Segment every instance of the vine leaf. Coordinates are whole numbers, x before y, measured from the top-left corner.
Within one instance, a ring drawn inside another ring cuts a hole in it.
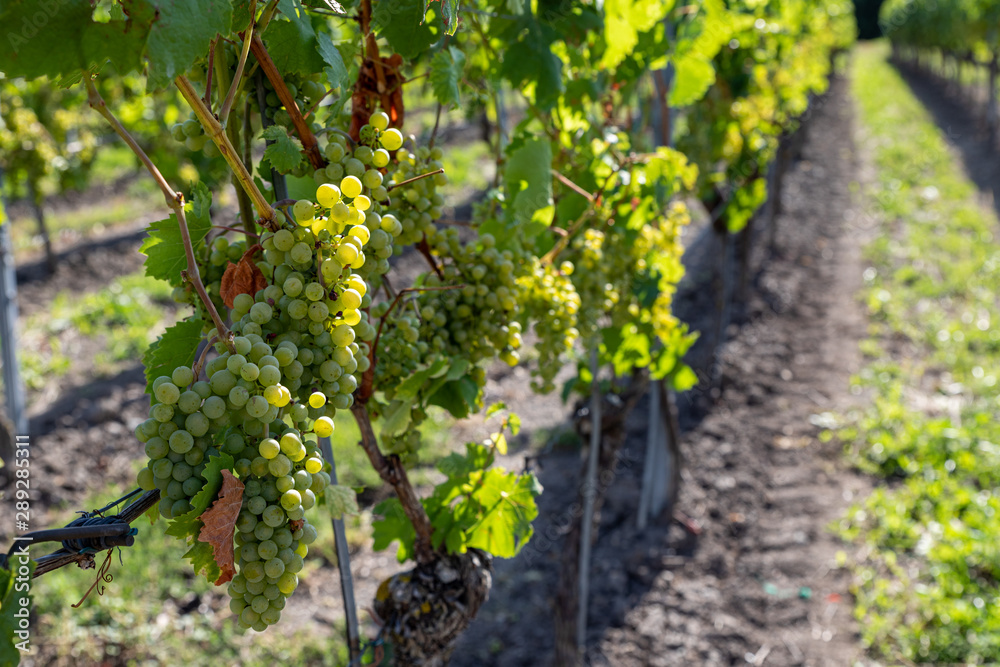
[[[147,256],[145,263],[145,275],[166,281],[173,285],[178,286],[182,284],[181,271],[186,268],[186,254],[176,215],[171,214],[169,218],[152,223],[146,230],[147,236],[140,247],[139,251]],[[203,247],[205,238],[211,226],[210,211],[212,196],[210,190],[202,183],[198,183],[193,189],[191,201],[185,203],[185,215],[192,245],[196,253]]]
[[[236,264],[229,262],[221,280],[220,292],[224,302],[229,308],[233,308],[235,297],[240,294],[246,294],[253,296],[261,289],[267,288],[267,280],[257,265],[252,261],[251,256],[259,247],[255,246],[247,251]]]
[[[317,49],[327,66],[324,71],[331,87],[346,90],[349,78],[349,74],[340,52],[327,33],[321,32],[318,36],[318,44]]]
[[[459,84],[461,80],[466,59],[464,54],[456,47],[452,46],[447,49],[439,51],[432,60],[429,78],[436,98],[445,108],[450,108],[460,104],[460,95]]]
[[[169,85],[175,77],[188,71],[199,56],[207,52],[210,42],[219,33],[228,34],[231,28],[233,11],[232,0],[174,0],[170,2],[158,2],[156,8],[157,14],[149,33],[147,54],[149,61],[147,88],[151,90],[163,88]]]
[[[433,21],[424,21],[426,10],[423,0],[382,0],[374,4],[372,18],[377,35],[387,40],[393,52],[408,60],[412,60],[438,40],[445,28],[440,17],[436,16]]]
[[[552,178],[551,174],[552,152],[548,141],[541,139],[532,139],[525,142],[510,155],[506,165],[504,177],[508,188],[507,199],[512,203],[511,207],[519,222],[529,222],[536,211],[552,204]]]
[[[147,0],[133,2],[131,21],[112,20],[106,23],[94,21],[91,0],[64,0],[41,3],[36,0],[7,0],[0,10],[0,25],[4,26],[5,37],[0,42],[0,69],[9,77],[37,78],[43,76],[62,78],[65,85],[80,80],[82,71],[95,69],[110,59],[121,73],[138,67],[150,33],[150,24],[155,17],[155,10]]]
[[[202,526],[197,540],[211,545],[215,562],[220,570],[220,575],[214,583],[220,585],[229,581],[235,576],[234,534],[235,526],[242,504],[244,484],[227,469],[221,471],[223,481],[221,490],[217,499],[211,507],[201,515]]]
[[[359,510],[356,493],[352,488],[346,486],[333,484],[327,487],[324,491],[330,511],[334,519],[341,519],[346,515],[357,514]]]
[[[454,35],[457,29],[458,24],[459,0],[426,0],[424,7],[424,17],[421,22],[426,21],[426,14],[431,8],[433,2],[440,2],[439,11],[446,29],[445,32],[449,35]]]
[[[152,394],[152,382],[161,375],[170,375],[173,370],[179,366],[184,365],[189,366],[193,363],[202,334],[204,323],[201,319],[193,317],[181,321],[170,327],[154,342],[150,346],[143,356],[143,362],[147,384],[146,393]]]
[[[508,47],[504,53],[501,73],[510,83],[516,89],[532,84],[535,103],[543,110],[549,109],[558,99],[564,90],[564,81],[562,72],[563,60],[553,52],[552,45],[559,36],[551,27],[543,25],[533,18],[529,16],[511,24],[500,38],[509,40]]]
[[[303,160],[302,146],[297,139],[290,137],[285,129],[277,125],[272,125],[264,130],[263,137],[270,142],[264,153],[264,157],[274,168],[283,173],[290,172],[297,168]]]
[[[311,21],[304,8],[299,0],[281,0],[278,5],[280,15],[271,20],[263,36],[269,53],[277,69],[283,74],[295,73],[307,76],[322,69],[324,63],[317,50],[317,37]]]
[[[534,492],[537,482],[532,474],[517,475],[502,468],[494,468],[470,475],[470,483],[477,489],[473,497],[485,511],[477,525],[467,531],[466,547],[477,547],[501,558],[511,558],[517,554],[533,533],[532,522],[538,513]]]

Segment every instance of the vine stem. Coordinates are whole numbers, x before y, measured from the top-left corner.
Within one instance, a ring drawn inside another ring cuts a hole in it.
[[[276,67],[260,37],[260,31],[250,37],[251,48],[263,72],[274,88],[275,92],[288,112],[297,133],[303,145],[303,149],[312,167],[318,169],[326,166],[326,162],[320,151],[316,138],[297,105]]]
[[[587,191],[564,175],[553,168],[550,173],[565,185],[591,202],[595,202],[595,196]]]
[[[410,184],[410,183],[442,173],[446,170],[442,168],[437,169],[437,170],[418,175],[397,183],[392,184],[386,188],[387,192],[399,187]]]
[[[85,77],[88,94],[88,102],[91,107],[106,119],[115,131],[136,155],[150,173],[164,195],[167,204],[175,214],[185,251],[187,269],[181,272],[183,277],[192,284],[215,325],[219,336],[233,352],[234,350],[230,332],[220,317],[201,280],[185,215],[183,194],[172,189],[161,173],[127,130],[107,107],[95,86],[91,76]]]
[[[351,407],[351,411],[359,427],[361,435],[361,445],[371,464],[382,480],[392,486],[399,500],[404,513],[415,529],[414,556],[417,563],[423,565],[433,562],[434,554],[431,541],[433,527],[420,499],[408,478],[400,459],[395,455],[386,456],[380,451],[365,402],[356,401]]]
[[[241,81],[246,62],[250,51],[251,43],[254,36],[254,22],[253,18],[256,13],[256,0],[252,1],[250,9],[250,19],[240,56],[234,76],[225,99],[219,113],[219,119],[224,128],[228,123],[228,119],[237,91],[241,85]]]
[[[191,83],[184,75],[175,78],[175,84],[194,111],[209,137],[213,140],[225,160],[232,170],[239,183],[250,198],[261,217],[265,226],[275,232],[275,212],[262,193],[260,192],[220,123],[204,105]]]

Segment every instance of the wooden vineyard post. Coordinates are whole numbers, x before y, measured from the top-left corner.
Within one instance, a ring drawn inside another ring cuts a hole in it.
[[[656,381],[651,383],[646,451],[644,461],[642,485],[639,508],[637,518],[637,528],[644,531],[647,526],[652,507],[653,488],[661,471],[658,464],[661,458],[660,447],[662,440],[660,424],[660,382]]]
[[[653,381],[650,393],[649,427],[639,511],[637,518],[637,529],[644,530],[651,520],[655,521],[668,508],[674,508],[679,491],[681,480],[680,474],[682,459],[680,449],[679,426],[677,422],[676,404],[673,391],[661,381]]]
[[[342,591],[342,596],[345,612],[348,649],[351,665],[361,657],[360,644],[360,631],[354,593],[353,578],[351,570],[349,550],[346,537],[346,533],[343,519],[334,519],[332,523],[335,541],[335,548]],[[331,466],[330,474],[331,484],[337,484],[336,468],[330,438],[320,438],[322,452],[325,459]]]
[[[589,578],[591,554],[594,505],[597,489],[597,477],[598,457],[601,444],[601,393],[598,378],[599,363],[598,358],[598,342],[594,341],[591,353],[590,368],[592,377],[591,384],[591,399],[590,416],[591,424],[590,445],[584,491],[583,522],[581,528],[581,537],[578,586],[579,592],[579,600],[577,612],[576,641],[579,657],[585,653],[589,589]]]

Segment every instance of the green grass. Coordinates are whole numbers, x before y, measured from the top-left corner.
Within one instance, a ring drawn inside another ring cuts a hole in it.
[[[24,326],[21,347],[22,372],[28,389],[39,390],[52,378],[66,375],[78,362],[69,348],[77,333],[97,342],[100,349],[86,364],[98,375],[106,375],[121,369],[123,364],[131,364],[141,357],[148,345],[159,334],[170,303],[170,286],[164,282],[136,273],[115,280],[101,291],[82,295],[68,290],[57,293],[47,311],[29,317]]]
[[[236,627],[225,590],[193,575],[190,566],[182,558],[185,549],[180,541],[163,533],[166,523],[163,519],[152,525],[143,517],[134,524],[140,529],[134,546],[121,550],[122,565],[114,555],[110,572],[115,579],[104,585],[104,595],[93,593],[77,610],[69,606],[79,601],[95,578],[95,571],[68,567],[45,575],[34,581],[32,596],[37,622],[32,640],[47,665],[129,665],[200,666],[237,665],[271,667],[275,665],[343,665],[347,661],[340,628],[311,623],[297,627],[287,622],[264,633],[242,632]],[[302,575],[303,587],[321,563],[313,554],[332,559],[332,532],[321,508],[310,513],[322,535]],[[118,495],[115,489],[94,496],[84,507],[99,506]],[[73,518],[69,510],[61,519],[67,522]],[[104,554],[97,555],[98,566],[104,560]],[[293,598],[286,613],[292,612]]]
[[[868,405],[849,415],[840,435],[857,466],[886,479],[868,498],[853,506],[838,526],[841,534],[861,547],[849,562],[855,576],[856,611],[864,641],[874,656],[892,663],[981,664],[1000,660],[1000,450],[1000,404],[996,385],[1000,356],[1000,304],[1000,243],[998,219],[978,203],[978,193],[947,148],[943,134],[894,69],[885,62],[886,44],[858,48],[853,65],[853,91],[860,109],[866,144],[874,159],[878,177],[866,194],[867,204],[881,224],[881,235],[867,247],[864,297],[870,313],[872,337],[862,347],[870,362],[854,381],[854,391],[870,399]]]

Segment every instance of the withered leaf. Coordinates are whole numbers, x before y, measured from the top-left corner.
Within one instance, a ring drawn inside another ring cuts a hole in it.
[[[216,586],[232,580],[236,573],[234,558],[234,539],[235,525],[241,508],[244,484],[227,469],[223,469],[221,473],[223,478],[223,483],[217,499],[200,517],[203,524],[197,539],[211,545],[215,561],[221,571],[220,577],[215,582]]]
[[[233,307],[235,297],[240,294],[246,294],[253,296],[261,289],[267,287],[267,280],[251,258],[254,253],[261,248],[258,244],[246,251],[237,264],[229,262],[222,278],[220,291],[224,302],[229,308]]]

